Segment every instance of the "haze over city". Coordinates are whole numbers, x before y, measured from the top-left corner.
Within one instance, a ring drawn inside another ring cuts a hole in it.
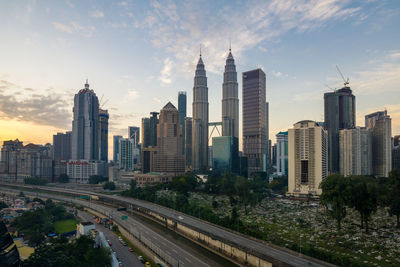
[[[52,141],[52,135],[59,131],[71,130],[73,95],[83,88],[86,78],[110,114],[109,139],[118,134],[127,136],[127,125],[140,125],[141,119],[153,111],[159,111],[169,100],[177,106],[177,91],[187,91],[188,115],[192,114],[191,107],[194,73],[199,54],[200,44],[208,79],[210,111],[210,121],[220,121],[223,71],[230,41],[238,72],[240,119],[242,124],[242,71],[262,67],[267,76],[267,100],[270,104],[270,137],[273,141],[277,132],[290,128],[298,121],[304,119],[323,121],[323,93],[342,87],[343,82],[334,65],[339,65],[345,77],[349,77],[352,90],[357,97],[357,125],[364,126],[364,115],[386,108],[392,119],[392,133],[400,133],[400,47],[400,34],[397,28],[400,24],[399,7],[397,1],[238,1],[226,2],[122,1],[118,2],[96,1],[8,1],[1,4],[0,83],[0,140],[19,138],[26,143],[44,143]],[[110,144],[109,156],[113,150]]]

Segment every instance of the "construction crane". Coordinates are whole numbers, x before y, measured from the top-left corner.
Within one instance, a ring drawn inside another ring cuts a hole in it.
[[[349,83],[349,78],[346,79],[348,80],[345,79],[343,75],[338,66],[337,64],[336,67],[344,82],[344,85],[346,88]]]

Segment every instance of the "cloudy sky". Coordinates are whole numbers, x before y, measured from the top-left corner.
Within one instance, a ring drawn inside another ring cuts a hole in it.
[[[356,97],[357,124],[363,127],[365,114],[386,108],[392,119],[393,135],[400,133],[400,1],[389,1],[306,0],[240,1],[60,1],[39,1],[0,1],[0,140],[18,138],[26,142],[44,143],[52,141],[52,135],[58,131],[71,130],[73,95],[84,86],[86,77],[110,114],[110,140],[114,134],[127,135],[127,125],[140,125],[141,118],[153,111],[158,111],[169,101],[177,105],[177,91],[188,91],[188,115],[191,116],[193,79],[200,43],[208,78],[210,113],[210,121],[221,121],[222,74],[230,40],[237,65],[241,108],[241,72],[260,67],[267,73],[267,99],[270,103],[270,134],[272,141],[277,131],[289,129],[295,122],[305,119],[323,121],[323,94],[344,84],[334,65],[338,65],[348,79]]]

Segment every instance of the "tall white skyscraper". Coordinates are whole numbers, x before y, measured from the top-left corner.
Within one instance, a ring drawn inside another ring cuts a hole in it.
[[[352,129],[343,129],[339,131],[340,173],[345,176],[356,175],[372,175],[372,136],[371,131],[365,128],[357,127]]]
[[[202,172],[207,170],[208,162],[208,133],[209,111],[208,95],[207,80],[205,68],[200,53],[200,57],[197,65],[194,79],[192,113],[193,111],[192,122],[192,166],[194,171],[198,171]]]
[[[92,89],[89,89],[89,85],[86,80],[85,88],[80,90],[74,97],[73,119],[72,126],[72,159],[75,160],[83,159],[88,160],[99,160],[99,140],[98,136],[99,132],[99,104],[98,99],[95,93]]]
[[[391,119],[386,110],[373,113],[365,116],[365,127],[372,130],[372,159],[373,175],[380,177],[387,177],[389,172],[392,170],[392,149],[391,138],[392,134],[391,127]]]
[[[309,194],[314,195],[320,195],[322,192],[319,186],[323,179],[326,178],[328,171],[328,138],[327,131],[325,130],[314,121],[305,120],[294,124],[294,127],[288,130],[288,144],[289,150],[288,156],[289,166],[288,189],[288,193],[297,196],[305,196]]]
[[[288,175],[288,132],[279,132],[276,136],[276,142],[277,140],[276,147],[276,171],[277,175],[279,175],[283,176]]]

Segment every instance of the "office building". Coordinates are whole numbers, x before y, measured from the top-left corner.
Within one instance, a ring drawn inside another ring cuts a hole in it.
[[[324,94],[324,127],[328,132],[328,161],[328,167],[330,174],[339,173],[339,130],[353,128],[355,127],[355,97],[352,93],[352,90],[346,85],[341,89]]]
[[[169,101],[160,112],[159,122],[157,128],[157,154],[155,154],[154,163],[154,171],[170,174],[174,176],[180,175],[185,173],[185,161],[184,156],[182,153],[182,130],[179,113],[175,106]]]
[[[118,162],[119,144],[119,140],[122,139],[122,136],[118,135],[114,135],[113,138],[113,162],[116,163]]]
[[[142,148],[145,148],[149,147],[150,139],[150,118],[142,118],[142,122],[141,127],[142,131],[141,136],[141,140]]]
[[[192,120],[192,167],[194,171],[199,172],[203,172],[207,170],[208,162],[208,132],[209,112],[208,93],[207,80],[205,68],[200,53],[200,57],[196,68],[194,80],[193,94],[192,113],[193,113]]]
[[[328,174],[328,135],[326,130],[325,130],[314,121],[305,120],[294,124],[294,127],[288,130],[288,161],[289,165],[288,190],[288,194],[296,196],[320,195],[322,191],[319,186],[323,179],[325,179]]]
[[[85,88],[80,90],[74,97],[73,119],[72,126],[72,159],[77,160],[81,159],[92,160],[99,160],[99,105],[98,99],[95,93],[92,89],[89,89],[89,85],[86,80]]]
[[[70,130],[69,132],[63,133],[58,133],[55,135],[53,135],[53,159],[56,160],[67,160],[71,159],[71,136],[72,132]]]
[[[155,170],[155,156],[157,153],[157,147],[146,147],[148,148],[143,148],[141,152],[141,167],[142,173],[147,173],[156,171]]]
[[[396,169],[400,171],[400,145],[393,147],[392,152],[392,169]]]
[[[400,145],[400,135],[397,135],[393,137],[393,146],[395,147]]]
[[[186,117],[185,120],[185,166],[186,170],[192,170],[192,118],[190,117]]]
[[[108,126],[109,114],[107,110],[99,109],[99,159],[102,161],[108,162]]]
[[[212,168],[214,172],[221,174],[228,172],[235,173],[239,174],[240,168],[240,164],[238,152],[237,148],[238,146],[238,138],[230,136],[222,136],[218,137],[212,137]]]
[[[180,91],[178,94],[178,109],[180,116],[180,121],[182,128],[182,153],[185,154],[185,142],[186,138],[185,133],[185,120],[187,113],[187,100],[186,91]]]
[[[159,118],[158,117],[159,113],[157,112],[151,112],[150,115],[151,113],[149,124],[149,138],[150,136],[149,142],[149,146],[153,146],[153,147],[157,146],[157,126],[159,122]]]
[[[288,133],[287,131],[285,132],[279,132],[276,136],[276,142],[277,140],[276,147],[276,174],[279,176],[287,176],[288,174]]]
[[[254,172],[265,172],[267,167],[266,164],[267,153],[266,112],[266,76],[262,69],[257,69],[250,71],[242,73],[243,95],[243,153],[248,159],[248,171],[250,176]]]
[[[344,129],[340,130],[339,134],[340,170],[340,174],[345,176],[356,175],[372,175],[372,132],[365,128],[357,127],[352,129]]]
[[[230,136],[234,137],[239,138],[239,107],[238,90],[237,75],[235,63],[230,48],[229,53],[226,62],[223,81],[222,88],[222,136]]]
[[[392,168],[392,160],[391,123],[391,119],[386,110],[373,113],[365,116],[365,128],[372,130],[372,167],[373,175],[380,177],[387,177]]]
[[[269,102],[266,102],[265,110],[266,112],[266,165],[267,171],[268,173],[271,166],[270,164],[270,160],[271,154],[270,156],[269,141]]]
[[[140,141],[140,128],[138,127],[133,126],[129,126],[128,129],[128,138],[134,140],[134,146],[137,147],[139,145]]]

